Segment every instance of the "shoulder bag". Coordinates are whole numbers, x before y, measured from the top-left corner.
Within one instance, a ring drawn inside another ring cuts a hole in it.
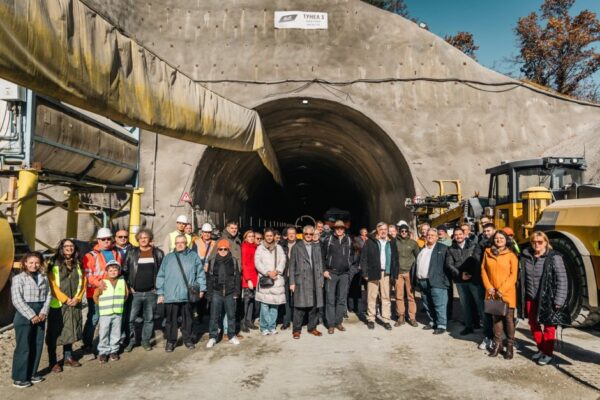
[[[496,299],[486,299],[484,303],[484,312],[496,316],[506,316],[508,309],[508,305],[504,301]]]
[[[259,287],[262,288],[270,288],[274,286],[274,281],[269,275],[265,275],[260,277],[259,282]],[[275,246],[274,255],[274,269],[272,270],[276,270],[277,266],[277,245]]]
[[[188,290],[188,301],[191,303],[195,303],[199,301],[200,297],[199,298],[200,293],[199,288],[195,285],[190,285],[188,280],[183,269],[183,267],[178,254],[175,251],[174,253],[176,257],[179,268],[185,284]]]

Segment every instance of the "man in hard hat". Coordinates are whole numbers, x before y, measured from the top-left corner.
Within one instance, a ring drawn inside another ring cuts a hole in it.
[[[512,228],[507,226],[507,227],[502,228],[502,231],[507,235],[510,240],[513,251],[518,255],[521,253],[520,249],[517,243],[514,239],[514,232]]]
[[[98,308],[93,299],[94,292],[96,288],[104,288],[103,280],[106,276],[106,266],[109,261],[116,261],[121,263],[121,257],[118,251],[114,248],[112,231],[108,228],[100,228],[97,232],[96,237],[97,243],[92,250],[84,256],[83,261],[84,271],[86,275],[87,283],[86,298],[87,296],[88,311],[86,323],[84,327],[83,338],[84,347],[87,351],[92,352],[93,339],[95,331],[99,318]]]
[[[173,251],[175,247],[175,238],[179,235],[184,235],[187,239],[187,244],[188,248],[192,248],[192,236],[185,233],[185,228],[190,222],[186,215],[179,215],[176,220],[176,229],[168,234],[164,242],[163,247],[166,254]]]

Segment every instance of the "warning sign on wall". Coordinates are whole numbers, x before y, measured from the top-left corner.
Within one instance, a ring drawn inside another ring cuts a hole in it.
[[[192,199],[189,193],[188,192],[184,192],[180,198],[179,202],[182,203],[182,202],[186,202],[192,204]]]
[[[290,11],[275,11],[274,20],[275,28],[280,29],[328,29],[328,14],[320,12]]]

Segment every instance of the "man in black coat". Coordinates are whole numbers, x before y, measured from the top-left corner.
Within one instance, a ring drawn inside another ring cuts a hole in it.
[[[448,246],[438,242],[438,234],[436,228],[430,228],[427,232],[425,238],[425,245],[421,250],[417,258],[414,270],[414,274],[416,281],[415,287],[421,291],[421,298],[427,315],[430,321],[423,329],[427,330],[432,328],[434,334],[441,334],[445,332],[447,327],[447,315],[448,289],[450,285],[450,281],[445,270],[445,262]]]
[[[476,245],[467,238],[463,229],[458,227],[454,231],[454,239],[452,244],[448,250],[446,258],[446,269],[456,284],[463,312],[465,328],[459,334],[466,335],[474,332],[473,315],[473,308],[477,311],[480,321],[483,321],[483,300],[485,292],[481,283],[481,267],[478,259],[474,257]]]
[[[388,235],[388,225],[383,222],[377,223],[376,233],[376,237],[370,237],[364,245],[361,253],[360,264],[364,277],[367,281],[368,308],[367,313],[367,324],[369,329],[374,329],[375,325],[377,296],[379,296],[381,301],[381,319],[386,330],[392,330],[391,318],[390,282],[398,273],[398,257],[397,246],[391,244]]]
[[[324,271],[326,299],[326,320],[329,334],[333,334],[336,328],[341,331],[346,330],[342,323],[345,314],[347,310],[347,296],[349,284],[349,275],[353,260],[353,252],[351,239],[345,232],[346,229],[343,221],[339,220],[333,225],[334,233],[323,244],[324,261],[325,273]]]

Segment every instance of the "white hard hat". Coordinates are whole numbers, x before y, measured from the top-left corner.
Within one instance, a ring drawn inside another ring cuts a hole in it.
[[[188,224],[189,222],[189,221],[186,215],[179,215],[176,220],[177,224],[178,223]]]
[[[408,226],[409,225],[406,221],[402,220],[398,221],[396,224],[396,226],[400,226],[404,225]]]
[[[204,223],[201,228],[202,233],[203,232],[207,232],[212,233],[213,228],[212,227],[210,223]]]
[[[112,237],[113,235],[110,229],[108,228],[101,228],[99,229],[98,230],[96,236],[97,239],[108,238]]]

